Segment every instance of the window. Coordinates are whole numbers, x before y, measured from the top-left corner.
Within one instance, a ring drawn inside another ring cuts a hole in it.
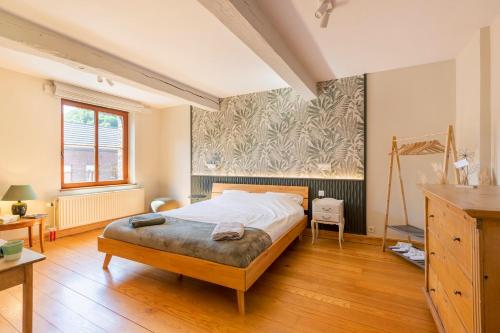
[[[67,100],[62,100],[62,157],[61,170],[62,188],[75,188],[80,187],[124,184],[128,182],[128,114],[124,112]]]

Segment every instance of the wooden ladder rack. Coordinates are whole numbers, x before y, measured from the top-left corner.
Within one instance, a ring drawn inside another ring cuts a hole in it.
[[[401,170],[400,157],[403,156],[438,154],[444,154],[442,182],[447,182],[449,162],[451,153],[454,163],[457,159],[457,154],[453,126],[450,125],[446,133],[439,133],[412,138],[410,139],[420,139],[424,137],[434,136],[440,134],[446,134],[446,144],[444,145],[437,140],[417,141],[402,144],[398,147],[398,139],[393,135],[390,154],[386,208],[382,250],[386,251],[387,230],[390,229],[406,234],[409,242],[412,242],[412,237],[417,238],[423,238],[424,230],[416,227],[409,224],[405,193]],[[389,225],[389,214],[391,197],[392,183],[394,165],[395,163],[398,176],[402,199],[404,218],[404,224],[398,225]],[[454,173],[457,184],[459,179],[458,169]],[[395,253],[402,257],[401,253]],[[413,262],[419,266],[422,267],[420,264]]]

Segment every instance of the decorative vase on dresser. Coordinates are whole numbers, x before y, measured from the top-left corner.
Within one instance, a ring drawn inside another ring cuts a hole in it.
[[[426,220],[425,237],[426,256],[425,293],[433,316],[440,332],[500,332],[500,186],[480,186],[476,188],[461,188],[454,185],[425,185],[423,189],[425,197]]]

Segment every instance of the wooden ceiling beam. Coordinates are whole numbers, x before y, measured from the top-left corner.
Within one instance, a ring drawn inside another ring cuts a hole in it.
[[[282,38],[279,33],[268,19],[262,12],[254,0],[197,0],[214,15],[231,31],[278,74],[287,83],[305,99],[309,100],[317,97],[317,83],[291,50],[288,47]]]
[[[219,111],[219,98],[194,88],[121,58],[103,51],[51,30],[3,10],[0,10],[0,42],[16,49],[55,60],[82,69],[94,72],[106,77],[109,73],[111,78],[117,77],[138,85],[175,96],[186,101],[191,104],[210,111]]]

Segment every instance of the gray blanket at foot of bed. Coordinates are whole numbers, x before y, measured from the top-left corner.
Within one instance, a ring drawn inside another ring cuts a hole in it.
[[[107,226],[104,231],[103,236],[109,238],[159,250],[198,258],[241,268],[245,268],[258,256],[272,244],[270,236],[260,229],[246,227],[243,238],[239,240],[215,241],[210,238],[215,224],[182,220],[166,216],[166,222],[161,225],[149,226],[135,229],[129,226],[128,218],[115,221]]]

